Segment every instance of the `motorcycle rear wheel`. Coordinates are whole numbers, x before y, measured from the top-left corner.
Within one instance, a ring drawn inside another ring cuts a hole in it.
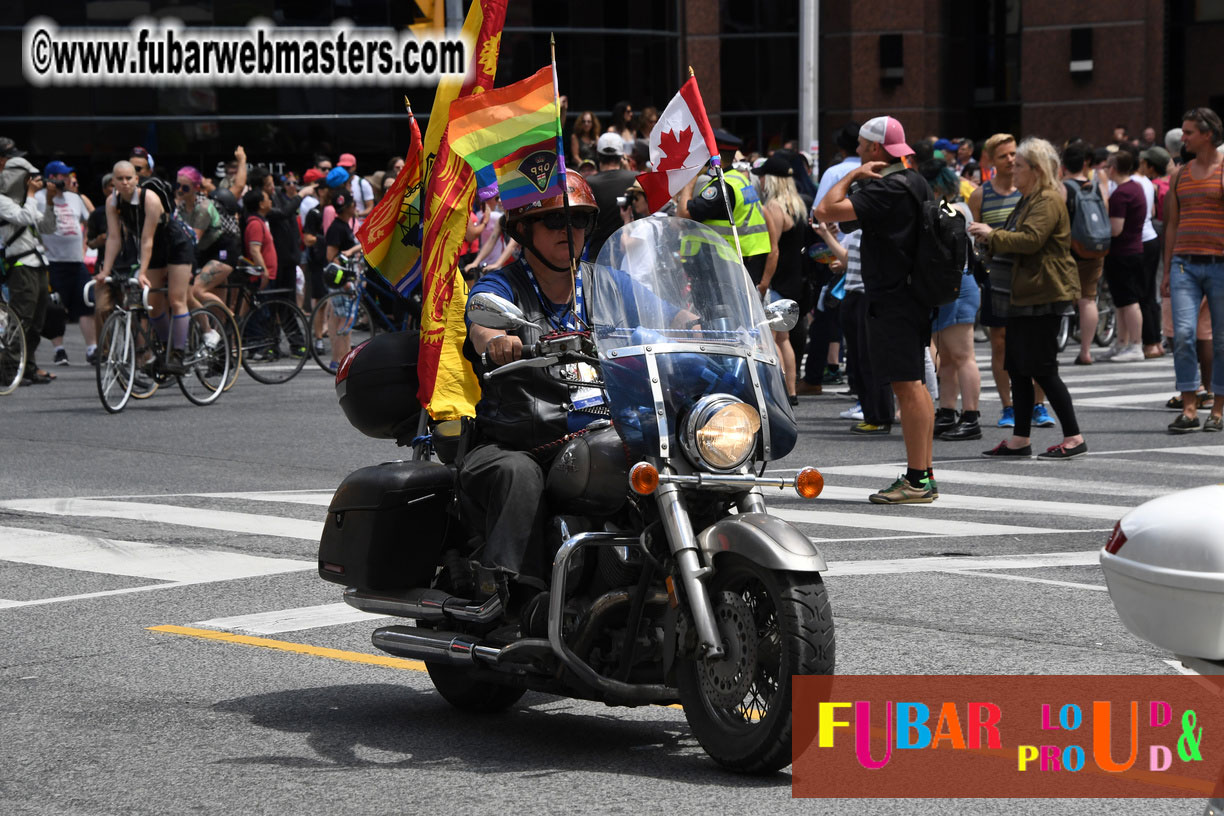
[[[721,556],[708,586],[727,658],[707,663],[700,659],[681,659],[677,665],[677,683],[686,718],[701,747],[719,764],[734,771],[758,774],[772,773],[791,763],[792,742],[791,675],[832,674],[835,666],[834,623],[826,591],[820,576],[772,571],[731,553]]]
[[[494,713],[502,711],[514,704],[525,694],[525,689],[474,679],[470,670],[455,666],[428,662],[426,666],[432,683],[441,696],[458,709],[474,713]]]

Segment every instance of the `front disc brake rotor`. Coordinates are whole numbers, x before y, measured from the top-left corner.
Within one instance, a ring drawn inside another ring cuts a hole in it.
[[[726,656],[717,660],[701,660],[698,665],[698,673],[703,692],[711,704],[722,707],[733,707],[742,704],[752,684],[757,661],[758,637],[752,611],[741,596],[725,590],[715,599],[714,613]]]

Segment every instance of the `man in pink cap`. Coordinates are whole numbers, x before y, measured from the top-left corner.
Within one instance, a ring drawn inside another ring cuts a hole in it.
[[[350,188],[356,205],[355,229],[360,226],[371,211],[375,203],[373,189],[371,183],[357,174],[357,162],[354,155],[350,153],[342,153],[336,166],[345,168],[351,176]]]
[[[925,374],[924,353],[931,339],[931,310],[912,296],[908,281],[915,264],[922,202],[933,197],[926,181],[903,160],[914,152],[906,142],[902,124],[890,116],[873,117],[859,128],[857,151],[863,163],[838,182],[820,202],[815,213],[817,220],[841,222],[843,233],[856,228],[845,223],[856,221],[861,229],[861,269],[867,300],[867,357],[874,376],[890,383],[899,405],[907,460],[906,473],[890,486],[870,496],[872,504],[929,503],[939,496],[932,468],[934,408],[923,380]],[[861,423],[851,430],[860,434],[889,434],[891,416],[881,425]]]

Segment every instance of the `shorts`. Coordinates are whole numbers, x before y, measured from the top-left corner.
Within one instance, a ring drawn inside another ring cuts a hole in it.
[[[967,272],[962,275],[960,294],[954,302],[938,307],[932,322],[932,334],[954,325],[971,324],[975,321],[981,301],[981,294],[974,276]]]
[[[1107,255],[1104,260],[1104,275],[1115,307],[1123,307],[1138,303],[1142,296],[1143,257],[1141,253],[1124,255]]]
[[[982,326],[995,328],[1008,326],[1006,314],[996,314],[992,304],[992,290],[987,277],[981,287],[980,296],[980,314],[979,321]]]
[[[240,256],[239,242],[234,236],[223,235],[206,248],[196,252],[196,264],[201,269],[213,260],[233,267]]]
[[[304,267],[306,279],[306,293],[312,300],[318,300],[327,294],[323,278],[323,267],[309,261]]]
[[[195,263],[195,243],[194,232],[185,223],[173,218],[157,229],[154,239],[148,269],[160,269],[172,265],[185,265],[192,268]]]
[[[1062,316],[1056,315],[1013,316],[1008,319],[1004,367],[1013,378],[1019,376],[1030,377],[1056,374],[1058,370],[1058,334]]]
[[[1103,274],[1104,258],[1087,259],[1074,258],[1077,266],[1081,291],[1081,299],[1090,300],[1095,300],[1098,292],[1098,283]]]
[[[354,292],[337,296],[330,299],[329,303],[333,313],[340,321],[336,331],[337,335],[346,335],[350,334],[359,315],[359,296]],[[339,289],[332,289],[337,292],[344,292]]]
[[[925,376],[925,352],[931,340],[931,309],[904,294],[883,296],[874,300],[869,293],[867,307],[867,325],[868,351],[874,376],[888,383],[922,381]]]
[[[67,321],[72,322],[84,316],[93,316],[95,308],[84,301],[83,290],[90,278],[84,262],[50,262],[49,267],[50,288],[59,294],[61,302],[67,313]]]

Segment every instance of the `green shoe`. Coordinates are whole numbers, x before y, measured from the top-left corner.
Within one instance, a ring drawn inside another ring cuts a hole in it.
[[[883,504],[930,503],[934,500],[935,495],[929,480],[924,480],[922,487],[914,487],[902,476],[887,488],[869,496],[870,503]]]
[[[887,424],[881,425],[876,425],[864,421],[857,423],[850,428],[851,432],[858,435],[888,435],[891,431],[891,425]]]
[[[928,478],[924,480],[923,484],[931,491],[932,499],[937,499],[939,496],[939,491],[937,483],[934,478]]]

